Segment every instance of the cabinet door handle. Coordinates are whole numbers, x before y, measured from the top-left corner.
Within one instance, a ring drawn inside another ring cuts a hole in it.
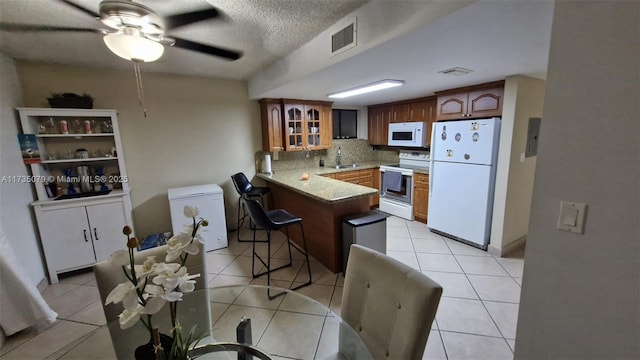
[[[99,240],[97,235],[97,231],[95,227],[94,228],[94,238],[95,240]]]
[[[87,233],[86,235],[87,230],[85,229],[83,229],[84,238],[85,242],[88,242],[87,235],[86,237]]]

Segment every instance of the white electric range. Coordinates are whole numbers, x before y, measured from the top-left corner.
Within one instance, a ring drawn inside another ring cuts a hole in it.
[[[380,197],[379,210],[409,220],[413,220],[413,189],[414,183],[413,179],[414,169],[428,170],[430,163],[430,154],[426,151],[406,151],[404,150],[399,153],[399,164],[383,165],[380,166]]]

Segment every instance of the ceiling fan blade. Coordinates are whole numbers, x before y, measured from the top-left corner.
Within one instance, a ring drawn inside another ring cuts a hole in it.
[[[102,31],[98,29],[86,28],[78,28],[66,27],[42,25],[16,24],[12,23],[0,23],[0,31],[19,32],[83,32],[102,33]]]
[[[220,57],[231,60],[235,60],[239,59],[242,55],[242,53],[217,47],[215,47],[175,37],[171,37],[176,43],[172,46],[184,49],[198,52],[206,54]]]
[[[214,8],[210,8],[212,9],[207,9],[195,11],[172,15],[163,18],[165,24],[165,28],[169,30],[186,25],[204,20],[215,18],[219,16],[219,11]]]
[[[99,18],[100,16],[99,14],[91,10],[85,8],[68,0],[57,0],[59,1],[75,8],[95,18]]]

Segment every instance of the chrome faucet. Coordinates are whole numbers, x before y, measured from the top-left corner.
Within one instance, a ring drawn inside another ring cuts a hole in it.
[[[341,147],[339,147],[337,153],[336,158],[336,162],[338,166],[340,166],[344,163],[342,163],[342,158]]]

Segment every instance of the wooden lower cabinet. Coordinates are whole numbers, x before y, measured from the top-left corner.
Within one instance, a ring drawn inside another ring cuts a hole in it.
[[[417,221],[424,222],[426,223],[428,211],[429,189],[429,176],[425,174],[414,173],[414,203],[413,207],[414,219]]]
[[[373,186],[371,186],[379,191],[380,189],[380,173],[379,168],[376,168],[372,169],[372,176]],[[379,204],[379,192],[378,194],[371,196],[370,205],[372,207],[377,207]]]
[[[322,176],[332,178],[338,180],[347,182],[372,188],[379,190],[379,178],[380,176],[379,171],[376,167],[375,169],[365,169],[326,174]],[[379,195],[376,195],[370,197],[370,207],[378,206],[379,202]]]

